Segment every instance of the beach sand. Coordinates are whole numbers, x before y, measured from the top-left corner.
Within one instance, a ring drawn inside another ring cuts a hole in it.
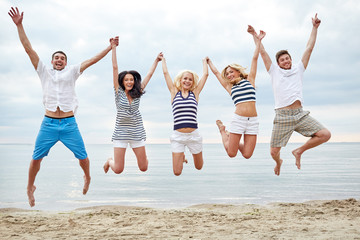
[[[314,201],[302,203],[274,203],[266,205],[255,205],[251,204],[235,205],[207,204],[199,205],[178,209],[164,209],[115,206],[102,206],[78,209],[71,211],[61,212],[12,209],[6,208],[0,209],[0,239],[360,239],[360,201],[353,199],[346,200]]]

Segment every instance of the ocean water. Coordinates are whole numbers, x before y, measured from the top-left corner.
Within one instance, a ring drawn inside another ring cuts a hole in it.
[[[142,172],[138,169],[135,156],[131,149],[127,149],[124,172],[118,176],[110,170],[106,175],[102,167],[106,159],[113,154],[113,145],[87,145],[87,150],[89,155],[92,180],[89,191],[86,196],[82,195],[83,173],[77,161],[64,145],[57,143],[43,161],[35,183],[38,188],[35,192],[36,206],[31,209],[59,211],[101,205],[113,205],[136,206],[160,208],[180,208],[203,203],[232,204],[266,204],[272,202],[302,202],[310,200],[324,200],[353,198],[360,199],[360,143],[327,143],[304,153],[302,159],[302,170],[297,169],[291,151],[301,145],[293,143],[282,149],[282,156],[284,160],[280,177],[273,174],[274,163],[269,154],[269,145],[264,143],[258,143],[252,158],[247,160],[239,155],[232,159],[227,156],[221,144],[205,144],[203,152],[204,158],[204,166],[202,170],[195,170],[191,154],[186,151],[186,156],[189,161],[184,167],[182,176],[173,176],[170,144],[150,144],[146,146],[149,162],[149,168],[147,172]],[[18,208],[29,209],[26,192],[28,169],[33,149],[33,145],[0,144],[0,208],[14,207]]]

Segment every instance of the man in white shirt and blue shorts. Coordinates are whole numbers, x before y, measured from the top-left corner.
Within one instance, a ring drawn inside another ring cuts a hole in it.
[[[303,74],[307,66],[316,41],[317,31],[321,21],[318,19],[316,14],[312,21],[313,28],[304,53],[300,62],[293,65],[291,57],[287,50],[281,50],[276,55],[277,64],[273,64],[269,56],[261,44],[260,52],[266,68],[271,78],[275,101],[275,109],[276,115],[274,121],[271,142],[271,157],[275,160],[276,164],[274,171],[276,175],[280,175],[280,169],[283,161],[280,157],[280,153],[281,147],[285,147],[291,136],[294,131],[311,138],[307,142],[300,147],[291,152],[295,156],[297,169],[300,169],[301,165],[300,163],[302,154],[307,150],[326,142],[330,139],[331,133],[317,121],[309,115],[310,111],[303,111],[302,106],[303,101],[302,90]]]
[[[89,168],[89,161],[83,140],[80,133],[74,116],[78,104],[75,91],[75,82],[83,71],[103,58],[111,49],[110,45],[94,57],[83,62],[77,65],[67,66],[67,57],[65,53],[61,51],[57,51],[52,55],[51,68],[44,65],[37,54],[32,47],[29,40],[26,35],[22,24],[23,16],[23,11],[20,15],[18,8],[11,8],[9,14],[15,24],[16,24],[20,40],[23,46],[40,78],[43,90],[43,102],[45,109],[45,116],[36,140],[35,147],[29,170],[27,192],[29,203],[32,208],[35,204],[34,192],[36,188],[34,184],[36,176],[40,168],[41,161],[48,153],[50,149],[56,142],[60,141],[74,153],[75,157],[79,159],[80,165],[84,172],[84,181],[83,194],[87,193],[91,179]]]

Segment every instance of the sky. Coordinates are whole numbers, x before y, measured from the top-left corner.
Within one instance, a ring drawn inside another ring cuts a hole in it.
[[[52,53],[60,49],[68,54],[68,65],[80,63],[94,56],[108,46],[110,37],[119,36],[119,44],[117,51],[119,70],[137,70],[144,77],[159,52],[163,52],[172,78],[182,69],[190,69],[202,76],[202,59],[208,56],[220,71],[229,63],[237,63],[249,69],[254,50],[253,38],[246,31],[249,23],[257,30],[263,29],[267,34],[262,42],[273,61],[277,50],[288,49],[294,62],[300,61],[312,29],[311,18],[317,13],[321,21],[315,46],[304,76],[303,96],[305,109],[332,132],[331,142],[360,142],[360,81],[359,77],[360,61],[360,33],[356,30],[360,24],[360,0],[296,0],[292,1],[274,0],[255,0],[251,1],[237,0],[183,0],[179,1],[159,0],[102,0],[84,1],[54,0],[40,1],[0,0],[0,30],[0,85],[0,143],[25,143],[34,144],[44,113],[41,84],[35,71],[19,40],[16,27],[7,13],[14,5],[24,12],[23,26],[32,46],[44,63],[50,65]],[[110,144],[115,123],[116,111],[112,81],[111,52],[100,61],[83,72],[76,84],[76,89],[79,105],[76,117],[82,135],[86,144]],[[170,95],[165,83],[160,62],[141,99],[140,109],[146,130],[148,143],[168,143],[173,128]],[[230,123],[235,108],[229,95],[209,69],[209,77],[199,99],[198,114],[199,130],[205,143],[222,143],[215,121],[220,118],[226,126]],[[269,76],[259,56],[256,81],[257,109],[260,125],[258,142],[269,143],[274,113],[274,100]],[[303,142],[307,139],[295,132],[289,142]]]

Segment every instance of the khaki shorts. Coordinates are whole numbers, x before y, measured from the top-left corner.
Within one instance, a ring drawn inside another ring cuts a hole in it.
[[[283,109],[275,110],[276,113],[275,118],[273,123],[273,127],[271,139],[271,147],[285,147],[289,140],[293,132],[295,131],[307,137],[311,137],[317,132],[325,128],[325,127],[316,120],[309,115],[311,113],[308,111],[303,111],[301,107],[297,109]]]

